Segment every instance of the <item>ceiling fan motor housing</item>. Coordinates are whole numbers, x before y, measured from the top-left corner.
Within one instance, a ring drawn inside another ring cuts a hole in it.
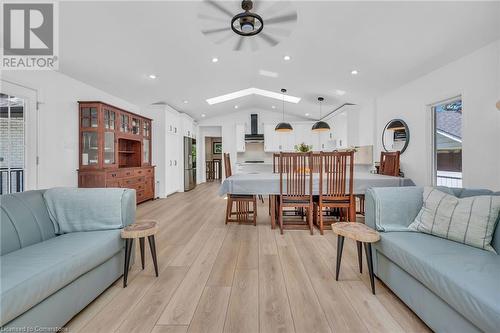
[[[242,9],[246,11],[250,11],[253,7],[253,2],[250,0],[243,0],[241,5]]]

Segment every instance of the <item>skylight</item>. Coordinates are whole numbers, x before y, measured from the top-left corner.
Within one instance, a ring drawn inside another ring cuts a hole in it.
[[[298,104],[301,99],[300,97],[296,97],[288,95],[284,95],[284,97],[281,93],[255,88],[248,88],[242,90],[223,95],[211,98],[206,100],[209,105],[212,105],[224,102],[243,97],[251,95],[258,95],[279,100],[283,99],[287,102]]]

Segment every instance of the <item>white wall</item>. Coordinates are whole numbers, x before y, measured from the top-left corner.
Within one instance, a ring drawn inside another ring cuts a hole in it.
[[[58,72],[50,71],[2,71],[2,79],[37,90],[40,104],[39,113],[39,156],[38,179],[39,188],[45,188],[57,186],[77,186],[78,152],[78,101],[93,100],[99,100],[138,114],[139,107]],[[36,149],[30,145],[26,149]]]
[[[431,140],[430,109],[427,105],[461,94],[463,102],[463,187],[488,188],[500,191],[500,112],[495,107],[495,102],[500,99],[500,40],[493,43],[418,79],[408,83],[377,99],[376,104],[376,120],[377,152],[381,151],[381,134],[386,123],[393,118],[401,118],[408,123],[410,131],[410,142],[407,150],[401,157],[402,170],[419,185],[427,185],[431,183]]]

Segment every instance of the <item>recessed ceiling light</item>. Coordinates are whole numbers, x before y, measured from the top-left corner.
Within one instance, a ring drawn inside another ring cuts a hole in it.
[[[217,57],[213,57],[215,58],[212,58],[212,62],[215,63],[217,63],[219,59]]]
[[[154,74],[150,74],[148,77],[151,79],[155,79],[158,77]]]
[[[341,96],[345,95],[346,93],[346,91],[344,90],[336,89],[335,91],[336,95]]]
[[[346,113],[344,112],[340,114],[342,115],[340,116],[346,116]]]
[[[309,113],[305,113],[305,116],[310,116],[310,114]]]
[[[206,117],[206,114],[202,113],[204,114],[201,114],[202,119],[203,118]]]
[[[234,108],[237,109],[240,107],[237,105],[235,105]]]
[[[359,74],[358,70],[355,69],[351,71],[351,74],[354,75],[358,75]]]
[[[282,58],[286,61],[292,60],[290,59],[292,58],[288,55],[286,55]]]
[[[276,106],[274,105],[272,105],[272,109],[276,109]]]
[[[283,95],[279,93],[261,89],[255,88],[248,88],[242,90],[208,99],[206,100],[209,105],[217,104],[242,97],[253,95],[258,95],[262,96],[276,99],[282,101],[283,99],[287,102],[298,104],[301,99],[300,97],[296,97],[289,95]]]
[[[184,105],[185,104],[188,104],[188,100],[183,100]]]

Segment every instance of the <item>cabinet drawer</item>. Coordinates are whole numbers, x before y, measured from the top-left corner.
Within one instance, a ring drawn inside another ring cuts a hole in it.
[[[141,190],[142,191],[136,191],[136,200],[137,202],[141,202],[141,201],[145,200],[146,196],[145,197],[145,192]]]
[[[145,183],[136,183],[138,184],[129,185],[128,188],[133,189],[135,189],[137,191],[141,191],[145,190]]]
[[[144,183],[145,177],[132,177],[134,178],[130,178],[122,179],[120,182],[121,187],[126,187],[128,188],[132,186],[133,185],[140,183]]]
[[[134,170],[114,170],[116,171],[111,171],[107,172],[107,178],[110,179],[119,179],[134,176]]]

